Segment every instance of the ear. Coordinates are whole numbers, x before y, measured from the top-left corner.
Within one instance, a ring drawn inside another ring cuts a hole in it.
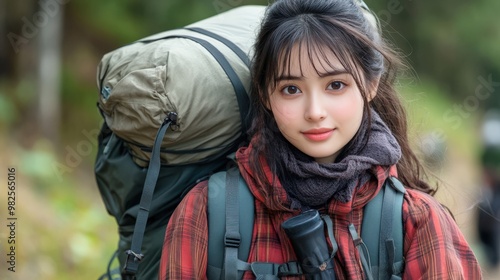
[[[367,95],[367,99],[369,103],[377,94],[379,84],[380,80],[380,78],[379,77],[370,82],[370,83],[368,87]]]

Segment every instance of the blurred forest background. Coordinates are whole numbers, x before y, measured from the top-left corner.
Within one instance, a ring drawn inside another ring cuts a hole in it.
[[[151,34],[183,26],[240,5],[267,4],[267,1],[225,0],[183,0],[155,1],[123,0],[60,0],[14,1],[0,0],[0,185],[0,279],[97,279],[104,271],[117,243],[117,231],[114,219],[107,214],[96,187],[93,171],[97,133],[102,121],[97,109],[96,67],[104,54],[119,47]],[[484,191],[480,157],[483,147],[481,125],[486,111],[500,107],[500,25],[496,19],[500,9],[500,0],[459,1],[453,0],[428,1],[408,0],[365,0],[380,18],[386,37],[397,46],[412,68],[399,82],[404,101],[408,108],[414,144],[431,168],[443,181],[437,197],[452,210],[458,223],[483,265],[487,277],[494,280],[494,269],[488,266],[475,229],[478,201]],[[7,181],[8,167],[15,167],[17,184],[16,203],[16,273],[7,270]]]

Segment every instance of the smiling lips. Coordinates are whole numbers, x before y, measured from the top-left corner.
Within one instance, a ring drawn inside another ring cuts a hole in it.
[[[303,135],[310,140],[315,141],[323,141],[329,138],[332,134],[334,130],[335,129],[321,128],[319,129],[312,129],[302,132]]]

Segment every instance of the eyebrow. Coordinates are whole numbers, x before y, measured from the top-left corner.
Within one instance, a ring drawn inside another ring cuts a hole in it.
[[[318,73],[319,77],[323,78],[323,77],[340,75],[345,74],[350,74],[347,70],[343,69],[336,69],[338,70],[333,70],[325,72],[322,72]],[[285,75],[281,75],[276,79],[277,83],[278,81],[289,80],[300,80],[304,77],[303,76]]]

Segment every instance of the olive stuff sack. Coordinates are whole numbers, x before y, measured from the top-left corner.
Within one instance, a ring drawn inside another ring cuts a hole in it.
[[[259,25],[264,13],[265,6],[242,6],[178,29],[156,34],[120,48],[104,55],[98,67],[97,82],[99,91],[98,108],[104,120],[98,139],[98,150],[95,166],[95,175],[99,191],[108,213],[116,219],[119,235],[118,247],[102,279],[156,279],[157,275],[166,226],[172,213],[187,192],[199,182],[208,178],[211,174],[225,169],[228,161],[226,155],[235,151],[239,144],[245,139],[246,119],[249,107],[250,65],[251,51]],[[118,258],[120,269],[112,269],[111,265],[114,257]]]
[[[211,175],[208,184],[208,202],[207,213],[209,225],[208,263],[207,272],[208,279],[213,280],[219,279],[232,280],[241,279],[245,271],[251,270],[256,279],[279,279],[284,276],[299,276],[305,274],[299,262],[275,263],[257,262],[251,263],[247,262],[251,244],[254,221],[254,198],[236,167]],[[371,280],[377,279],[382,280],[390,279],[395,280],[401,279],[404,267],[403,243],[404,229],[402,217],[402,208],[405,190],[403,185],[396,177],[388,177],[379,193],[363,208],[364,213],[361,229],[362,233],[360,237],[351,223],[349,230],[358,250],[366,279]],[[331,244],[336,244],[332,233],[329,229]],[[309,274],[307,279],[320,279]],[[331,253],[332,258],[336,252],[335,248]]]

